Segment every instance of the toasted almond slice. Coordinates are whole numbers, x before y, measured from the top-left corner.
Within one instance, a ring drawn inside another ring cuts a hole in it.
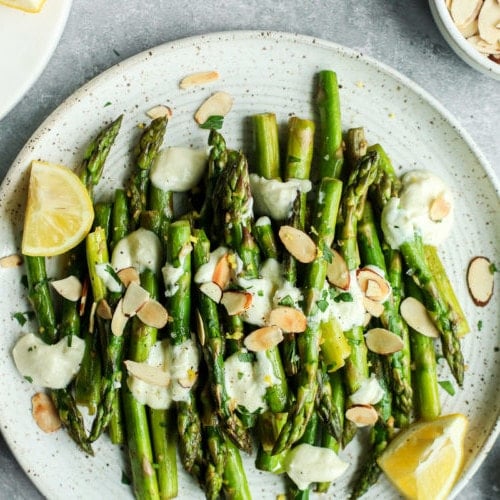
[[[450,12],[454,22],[458,26],[462,26],[467,24],[477,17],[478,13],[481,8],[483,0],[453,0],[451,5]]]
[[[206,100],[202,104],[195,113],[195,121],[199,124],[203,124],[212,116],[226,116],[232,108],[233,102],[233,97],[228,93],[220,91],[213,94]]]
[[[284,306],[278,306],[270,311],[267,324],[277,326],[286,333],[299,333],[304,332],[307,326],[307,319],[303,312],[297,308]]]
[[[366,328],[369,324],[371,320],[372,316],[370,312],[367,311],[364,316],[364,320],[363,321],[362,326]],[[381,305],[378,303],[373,303],[379,305]]]
[[[367,426],[374,425],[378,419],[378,414],[374,407],[370,405],[355,405],[348,409],[345,414],[346,418],[356,424],[357,427],[363,427]]]
[[[161,366],[152,366],[145,363],[140,363],[130,360],[126,360],[124,363],[129,374],[141,380],[146,383],[162,387],[168,387],[171,379],[169,371],[163,370]]]
[[[335,250],[332,250],[333,257],[331,262],[328,263],[327,270],[327,278],[330,283],[335,286],[344,290],[348,290],[350,285],[350,274],[345,260],[340,253]]]
[[[448,216],[451,210],[451,206],[450,201],[446,200],[444,196],[440,195],[432,200],[429,207],[429,217],[432,221],[437,222],[441,221],[447,216]]]
[[[79,315],[82,316],[85,314],[85,310],[88,296],[89,286],[89,279],[85,279],[82,286],[82,290],[79,309]]]
[[[82,294],[82,285],[80,281],[76,276],[71,275],[63,279],[52,281],[51,284],[58,294],[64,298],[70,301],[75,302],[81,298]]]
[[[128,267],[120,270],[116,273],[126,288],[132,283],[140,284],[140,276],[138,272],[135,267]]]
[[[382,328],[371,328],[366,334],[365,338],[366,344],[369,350],[378,354],[385,355],[397,352],[403,349],[404,345],[403,340],[397,335],[389,330]]]
[[[111,332],[116,336],[122,336],[127,322],[130,316],[125,315],[123,311],[123,298],[121,298],[117,304],[111,321]]]
[[[475,18],[469,23],[465,25],[457,27],[462,35],[466,38],[468,38],[477,34],[478,34],[478,22],[477,18]]]
[[[478,35],[474,35],[474,36],[467,38],[467,41],[477,50],[481,53],[486,54],[498,55],[500,53],[499,49],[498,44],[490,44],[484,40]]]
[[[226,308],[227,312],[230,316],[240,314],[245,311],[251,306],[252,300],[252,294],[248,292],[242,291],[227,291],[222,294],[221,302]]]
[[[500,20],[500,5],[494,0],[485,0],[479,12],[478,19],[478,31],[482,39],[492,45],[498,45],[500,38],[500,31],[496,25]]]
[[[366,297],[377,302],[384,302],[390,295],[391,291],[391,287],[388,281],[371,267],[364,267],[357,270],[357,279],[361,290]]]
[[[89,332],[93,333],[95,330],[94,331],[95,325],[95,316],[97,308],[97,303],[94,301],[92,304],[89,316],[89,327],[88,325]]]
[[[35,394],[32,398],[32,414],[35,421],[39,427],[43,432],[50,433],[59,429],[62,425],[56,408],[50,396],[45,393],[40,392]]]
[[[128,287],[123,298],[122,308],[122,312],[127,316],[131,316],[135,315],[140,308],[150,299],[150,293],[135,282],[131,282]]]
[[[164,306],[159,302],[153,299],[149,299],[137,312],[137,317],[145,324],[152,327],[160,329],[164,327],[167,323],[169,318],[168,313]]]
[[[408,325],[415,330],[423,335],[433,338],[439,338],[439,332],[431,319],[425,306],[418,300],[412,297],[407,297],[401,302],[400,311],[401,315]]]
[[[266,326],[253,331],[243,340],[244,344],[247,349],[254,352],[264,351],[276,346],[283,340],[283,331],[277,326]]]
[[[146,477],[152,477],[154,473],[154,469],[149,458],[145,455],[142,460],[142,470],[143,472]]]
[[[285,247],[292,256],[300,262],[305,263],[313,262],[317,255],[317,248],[315,243],[306,233],[292,226],[284,225],[279,228],[279,237]]]
[[[16,254],[11,254],[13,255],[6,256],[0,259],[0,267],[5,268],[19,267],[22,263],[22,258],[20,255]]]
[[[473,300],[476,305],[482,307],[487,305],[492,297],[494,286],[494,274],[492,270],[492,263],[487,257],[481,256],[477,256],[472,259],[469,264],[467,274],[467,281],[470,294]]]
[[[229,254],[227,253],[220,257],[216,264],[212,278],[212,281],[218,285],[221,290],[225,290],[227,287],[231,279],[232,269],[229,259]]]
[[[221,300],[223,293],[222,289],[217,283],[213,282],[206,282],[201,284],[199,288],[201,292],[202,292],[213,300],[214,302],[219,303]]]
[[[97,306],[96,313],[98,316],[106,320],[111,320],[113,316],[113,312],[109,304],[106,299],[102,299]]]
[[[163,105],[158,105],[146,111],[147,116],[153,120],[158,118],[165,117],[169,120],[172,116],[172,111],[170,107]]]
[[[216,71],[207,71],[203,72],[199,72],[191,74],[185,77],[180,81],[179,86],[182,89],[186,89],[192,86],[201,85],[215,81],[219,79],[219,73]]]
[[[198,372],[192,369],[188,369],[187,375],[184,377],[178,380],[179,385],[184,388],[189,388],[193,387],[197,380],[198,376]]]
[[[365,296],[363,298],[363,304],[365,308],[365,309],[371,316],[376,317],[380,317],[384,311],[384,307],[383,303],[370,299]]]
[[[199,341],[201,346],[205,346],[206,336],[205,327],[204,322],[199,310],[197,308],[195,312],[196,323],[196,327]]]

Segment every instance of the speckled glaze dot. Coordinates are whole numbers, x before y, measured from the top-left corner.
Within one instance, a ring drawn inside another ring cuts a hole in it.
[[[498,186],[491,169],[468,136],[443,107],[409,80],[387,67],[358,53],[326,41],[286,33],[264,32],[225,32],[185,39],[153,48],[117,65],[86,84],[48,117],[20,153],[0,189],[0,256],[19,252],[23,211],[30,161],[39,158],[77,168],[88,141],[105,125],[123,113],[124,118],[121,131],[109,157],[103,180],[96,191],[96,198],[109,196],[128,176],[132,164],[131,150],[140,133],[139,125],[148,120],[146,113],[153,105],[166,104],[173,110],[165,141],[166,145],[202,147],[206,145],[207,132],[196,127],[193,115],[200,103],[218,89],[234,96],[234,107],[224,120],[223,133],[230,147],[248,149],[251,136],[248,121],[249,115],[268,111],[276,113],[279,122],[285,124],[291,114],[313,119],[314,76],[321,68],[337,71],[340,89],[343,128],[363,126],[369,143],[381,143],[399,173],[414,168],[427,168],[439,175],[451,188],[456,199],[456,222],[451,236],[439,251],[473,331],[462,340],[467,367],[464,386],[452,397],[442,391],[443,413],[462,412],[470,418],[465,469],[459,489],[478,467],[498,433],[496,425],[499,409],[500,367],[498,361],[499,318],[494,299],[487,308],[476,309],[467,293],[465,275],[468,262],[475,255],[488,255],[492,261],[499,262],[500,223],[498,215]],[[121,483],[122,473],[126,468],[123,452],[103,438],[95,446],[96,456],[90,459],[77,449],[64,432],[43,436],[31,418],[29,400],[36,389],[19,376],[8,353],[21,332],[29,330],[33,325],[20,326],[10,315],[29,308],[20,280],[24,269],[11,269],[0,272],[0,289],[11,291],[0,303],[0,380],[2,384],[0,417],[3,433],[19,461],[44,495],[50,499],[83,498],[132,498],[130,487]],[[273,499],[285,490],[283,479],[254,470],[253,457],[244,456],[249,481],[260,499]],[[179,81],[189,73],[217,69],[221,79],[195,88],[179,89]],[[180,470],[181,498],[204,498],[203,492]],[[399,498],[386,480],[382,477],[365,498]],[[346,498],[348,485],[356,466],[331,489],[328,498]],[[360,452],[359,443],[353,442],[342,453],[343,458],[355,464]],[[58,276],[57,259],[50,259],[50,276]],[[447,367],[441,364],[440,380],[452,380]],[[476,329],[481,319],[482,330]]]

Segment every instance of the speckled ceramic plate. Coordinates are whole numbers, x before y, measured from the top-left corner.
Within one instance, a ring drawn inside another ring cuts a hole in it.
[[[71,0],[49,0],[38,14],[28,13],[15,9],[0,5],[0,75],[3,75],[0,79],[0,119],[4,117],[17,103],[35,82],[41,74],[53,53],[64,30],[72,2]]]
[[[129,170],[131,146],[139,132],[137,125],[147,119],[145,111],[161,102],[173,108],[173,117],[168,128],[165,144],[203,146],[208,134],[195,126],[192,115],[202,100],[216,90],[225,90],[234,96],[234,108],[225,120],[223,131],[231,147],[246,146],[249,138],[247,117],[256,112],[275,111],[280,122],[285,123],[291,114],[313,117],[313,77],[318,70],[328,68],[337,71],[341,86],[342,118],[344,128],[364,125],[369,141],[382,143],[400,172],[417,167],[432,169],[450,185],[457,198],[456,224],[450,238],[442,248],[441,254],[473,330],[462,342],[467,368],[464,387],[453,398],[443,391],[443,413],[462,412],[470,418],[470,428],[467,436],[465,469],[456,491],[470,478],[495,440],[499,401],[497,392],[500,381],[498,347],[499,317],[495,299],[485,308],[475,308],[466,291],[465,272],[471,256],[484,255],[499,263],[500,222],[498,215],[498,185],[490,168],[468,136],[439,104],[412,82],[379,63],[333,43],[298,35],[263,32],[236,32],[207,35],[168,43],[140,54],[112,68],[84,86],[48,117],[20,153],[2,185],[0,195],[0,257],[19,251],[22,220],[30,160],[38,158],[77,167],[87,142],[101,127],[119,114],[124,113],[122,131],[112,152],[98,195],[103,196],[123,182]],[[14,367],[10,353],[13,345],[23,329],[10,314],[29,309],[21,281],[22,269],[1,269],[0,288],[4,293],[0,306],[0,420],[2,432],[26,472],[47,498],[127,498],[132,492],[121,481],[124,464],[122,453],[103,438],[95,445],[95,458],[87,457],[77,449],[63,432],[45,436],[36,426],[30,413],[30,398],[36,389],[20,377]],[[273,499],[285,490],[281,479],[256,471],[249,456],[245,463],[255,497]],[[214,69],[220,72],[220,80],[205,86],[181,90],[177,84],[182,77],[193,72]],[[366,498],[397,498],[396,493],[382,477]],[[181,498],[203,498],[201,491],[182,474],[180,492]],[[331,491],[330,498],[345,498],[350,475],[346,474]],[[341,455],[352,464],[350,471],[354,472],[360,451],[353,443]],[[448,371],[443,367],[441,379],[451,379]]]

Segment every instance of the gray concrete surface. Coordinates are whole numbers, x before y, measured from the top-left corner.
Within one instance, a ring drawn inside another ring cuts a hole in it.
[[[112,65],[147,48],[182,37],[223,30],[250,29],[288,31],[324,38],[358,50],[391,66],[412,79],[440,101],[458,120],[477,144],[499,175],[500,163],[500,83],[478,73],[457,58],[441,36],[434,24],[426,1],[370,0],[359,2],[336,0],[283,1],[275,0],[206,0],[202,2],[181,0],[74,0],[67,25],[56,51],[38,81],[18,104],[0,123],[0,167],[2,179],[18,152],[43,120],[67,97],[87,81]],[[15,460],[0,436],[0,499],[22,500],[42,498]],[[485,462],[458,498],[462,500],[500,498],[500,444],[497,443]]]

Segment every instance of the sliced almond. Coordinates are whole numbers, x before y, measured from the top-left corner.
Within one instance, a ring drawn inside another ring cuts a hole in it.
[[[186,89],[192,86],[201,85],[215,81],[219,79],[219,73],[216,71],[207,71],[203,72],[199,72],[191,74],[185,77],[180,81],[179,86],[182,89]]]
[[[71,275],[63,279],[52,281],[51,284],[58,294],[64,298],[70,301],[75,302],[81,298],[82,294],[82,285],[80,281],[76,276]]]
[[[169,371],[163,370],[161,366],[152,366],[145,363],[140,363],[130,360],[126,360],[124,363],[129,374],[149,384],[150,384],[162,387],[168,387],[171,379]]]
[[[90,283],[89,285],[89,278],[85,279],[82,286],[82,290],[79,309],[79,315],[82,316],[85,314],[85,311],[88,295]]]
[[[164,306],[159,302],[153,299],[149,299],[137,312],[137,317],[145,324],[154,328],[162,329],[167,323],[169,318],[168,313]]]
[[[149,300],[150,300],[150,296],[149,292],[133,281],[128,287],[123,298],[122,308],[122,312],[127,316],[131,316],[135,315],[140,308]]]
[[[221,300],[223,292],[221,288],[217,283],[213,282],[206,282],[201,284],[199,288],[201,292],[211,298],[214,302],[219,303]]]
[[[184,388],[189,388],[193,387],[197,380],[198,376],[198,372],[192,369],[188,369],[187,374],[186,376],[178,380],[179,385]]]
[[[229,284],[231,279],[232,271],[232,267],[229,258],[229,254],[226,253],[220,257],[214,269],[214,272],[212,277],[212,281],[218,285],[221,290],[225,290]]]
[[[500,6],[496,0],[485,0],[478,15],[478,31],[481,38],[490,44],[498,46],[500,38],[500,31],[497,26],[500,20]]]
[[[292,226],[284,225],[279,228],[279,238],[285,247],[292,256],[300,262],[306,263],[312,262],[317,256],[317,247],[313,240],[304,232]]]
[[[428,313],[428,312],[424,305],[418,300],[412,297],[407,297],[401,302],[400,311],[401,315],[408,325],[415,330],[423,335],[433,338],[439,338],[439,332]]]
[[[469,23],[465,25],[461,26],[457,26],[457,27],[462,35],[466,38],[468,38],[477,34],[478,34],[478,22],[477,18],[475,19],[474,19]]]
[[[254,352],[264,351],[276,346],[283,340],[283,331],[277,326],[266,326],[253,331],[243,340],[244,344],[247,349]]]
[[[232,108],[233,102],[233,97],[228,93],[220,91],[215,93],[205,100],[195,113],[195,121],[199,124],[203,124],[212,116],[226,116]]]
[[[484,0],[453,0],[451,5],[450,12],[454,22],[458,26],[462,26],[467,24],[477,17],[478,14]]]
[[[145,455],[142,460],[142,470],[143,472],[146,477],[152,477],[154,473],[154,469],[149,458]]]
[[[103,319],[107,320],[111,320],[113,316],[113,312],[109,304],[106,299],[102,299],[97,306],[96,310],[96,314]]]
[[[153,120],[159,118],[165,117],[169,120],[172,116],[172,111],[170,107],[163,105],[158,105],[146,111],[147,116]]]
[[[388,281],[371,267],[364,267],[357,270],[357,280],[361,290],[368,299],[378,302],[383,302],[391,295],[391,287]]]
[[[378,301],[375,301],[364,296],[363,299],[363,304],[365,308],[365,309],[371,316],[376,317],[380,317],[384,311],[384,304]]]
[[[348,290],[350,285],[350,275],[349,270],[347,264],[341,254],[335,250],[332,250],[333,258],[332,256],[332,261],[328,263],[327,270],[327,278],[330,283],[335,286],[339,288],[344,290]]]
[[[93,333],[95,330],[95,318],[97,307],[97,303],[94,301],[92,304],[89,316],[89,320],[88,325],[89,332]]]
[[[115,309],[111,322],[111,332],[116,336],[122,336],[124,332],[125,327],[130,316],[125,315],[123,311],[123,298],[119,300],[119,301]]]
[[[32,414],[35,421],[39,427],[43,432],[50,433],[59,429],[62,425],[58,412],[50,396],[45,393],[39,393],[35,394],[32,398]]]
[[[227,312],[230,316],[240,314],[247,310],[251,306],[252,300],[252,294],[248,292],[240,291],[227,291],[222,294],[221,303],[226,308]]]
[[[487,257],[481,256],[477,256],[472,259],[469,264],[467,274],[467,282],[470,294],[475,304],[482,307],[487,305],[492,297],[494,286],[494,274],[492,270],[492,263]]]
[[[378,414],[374,407],[370,405],[355,405],[348,409],[345,414],[346,418],[352,422],[356,424],[357,427],[363,427],[373,425],[377,422],[378,418]]]
[[[121,269],[117,273],[117,274],[124,286],[127,288],[131,283],[140,284],[140,276],[138,272],[135,267],[129,267]]]
[[[205,327],[203,319],[198,309],[196,309],[195,314],[196,324],[196,328],[199,342],[201,346],[205,346],[206,336]]]
[[[429,217],[432,221],[437,222],[441,221],[447,216],[448,216],[451,210],[451,204],[445,197],[441,195],[433,199],[429,207]]]
[[[16,254],[11,254],[13,255],[6,256],[0,259],[0,267],[5,268],[19,267],[22,263],[22,258],[20,255]]]
[[[284,333],[300,333],[305,331],[307,326],[307,319],[304,313],[297,308],[284,306],[278,306],[270,311],[267,323],[270,325],[278,326]]]
[[[371,328],[366,334],[365,338],[366,344],[369,350],[378,354],[383,355],[391,354],[402,350],[404,346],[403,340],[396,334],[384,328]]]
[[[467,38],[467,41],[477,50],[481,53],[490,55],[499,55],[500,53],[498,44],[490,44],[484,40],[478,35],[474,35],[474,36]]]

